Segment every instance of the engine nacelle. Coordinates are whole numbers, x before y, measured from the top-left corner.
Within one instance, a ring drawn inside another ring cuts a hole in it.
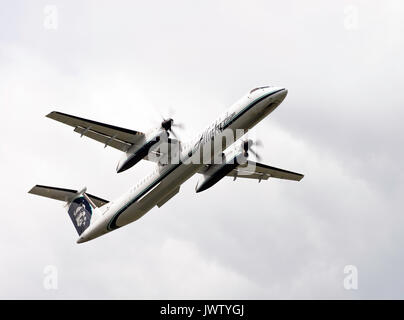
[[[117,173],[122,172],[130,168],[136,164],[141,160],[148,155],[149,152],[152,147],[156,147],[164,141],[167,141],[167,132],[163,130],[159,130],[155,133],[151,134],[146,137],[141,145],[137,144],[133,145],[123,156],[120,160],[118,164],[116,169]]]
[[[246,163],[248,154],[245,150],[238,150],[231,152],[228,155],[224,154],[222,159],[222,164],[212,164],[207,171],[205,171],[202,178],[198,182],[196,186],[196,193],[206,190],[214,185],[234,169],[240,165]]]

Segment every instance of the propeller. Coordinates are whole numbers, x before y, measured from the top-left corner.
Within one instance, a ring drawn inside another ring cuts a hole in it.
[[[184,129],[184,125],[181,123],[175,123],[172,117],[174,113],[172,108],[169,109],[169,115],[171,115],[167,118],[166,118],[160,114],[160,115],[162,119],[161,127],[168,133],[174,134],[173,135],[174,137],[178,139],[178,137],[173,128]]]
[[[243,142],[243,147],[245,154],[246,157],[248,157],[248,152],[250,152],[254,155],[258,162],[259,161],[261,160],[261,156],[251,147],[254,146],[262,146],[262,142],[259,140],[254,141],[250,139],[248,139]]]

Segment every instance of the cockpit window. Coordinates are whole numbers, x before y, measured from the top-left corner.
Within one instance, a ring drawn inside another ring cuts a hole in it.
[[[255,88],[250,91],[250,94],[257,90],[262,89],[268,88],[271,86],[262,86],[264,87],[259,87]]]

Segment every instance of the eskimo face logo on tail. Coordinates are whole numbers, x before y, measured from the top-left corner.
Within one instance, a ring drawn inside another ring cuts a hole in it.
[[[68,213],[79,235],[80,235],[87,229],[90,224],[91,217],[92,211],[91,207],[87,200],[83,197],[79,197],[75,199],[70,205],[68,211]]]

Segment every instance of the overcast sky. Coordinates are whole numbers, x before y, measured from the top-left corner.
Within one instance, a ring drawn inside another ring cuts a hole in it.
[[[0,298],[70,299],[103,298],[216,298],[273,299],[321,298],[344,299],[373,298],[404,298],[403,171],[403,108],[404,4],[400,0],[288,1],[23,1],[0,0],[0,115],[2,121],[0,151],[1,170],[2,228],[0,235]],[[44,117],[51,111],[56,110],[140,131],[149,130],[171,108],[175,110],[175,120],[187,125],[180,138],[187,139],[208,124],[250,89],[262,85],[284,86],[290,91],[283,103],[253,130],[264,144],[261,150],[262,162],[306,174],[301,182],[270,180],[262,182],[226,179],[203,193],[195,194],[196,176],[183,185],[180,193],[163,207],[154,209],[138,221],[88,243],[76,245],[77,234],[61,202],[26,194],[35,183],[77,189],[87,186],[89,192],[110,200],[118,197],[153,169],[153,164],[143,162],[120,175],[114,172],[121,153],[75,134],[71,128]],[[352,264],[358,269],[358,290],[344,290],[344,268]],[[44,284],[46,266],[53,266],[58,276],[58,290],[46,290]]]

